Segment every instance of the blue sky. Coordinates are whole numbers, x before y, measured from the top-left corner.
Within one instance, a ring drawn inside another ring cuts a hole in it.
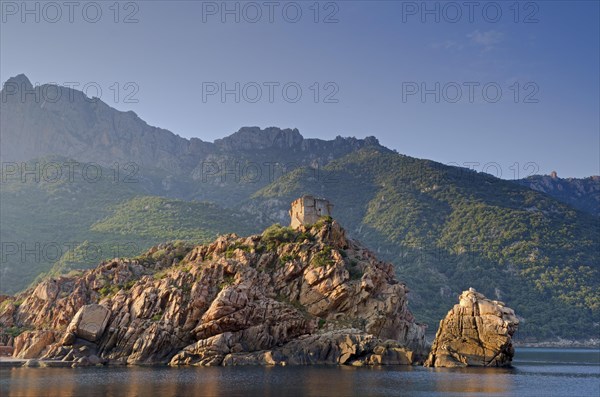
[[[337,135],[362,137],[375,134],[383,144],[407,155],[473,167],[509,179],[524,176],[556,170],[561,177],[600,174],[599,1],[476,2],[471,11],[461,2],[350,1],[314,2],[221,2],[120,2],[118,16],[112,2],[78,2],[71,15],[63,3],[29,2],[30,14],[23,14],[22,3],[1,1],[0,64],[1,81],[23,72],[35,83],[79,83],[79,90],[87,84],[89,96],[97,95],[94,86],[102,89],[101,99],[119,110],[132,110],[150,124],[166,128],[179,135],[211,141],[250,125],[298,128],[304,136],[331,139]],[[239,103],[233,93],[221,97],[222,87],[238,93]]]

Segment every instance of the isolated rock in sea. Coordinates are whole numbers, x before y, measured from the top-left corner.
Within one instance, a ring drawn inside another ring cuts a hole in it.
[[[74,363],[79,366],[97,362],[119,364],[221,365],[328,364],[368,365],[373,364],[411,364],[425,359],[424,325],[416,323],[407,306],[407,288],[396,280],[393,265],[377,260],[374,254],[357,242],[347,238],[343,228],[331,218],[324,218],[313,225],[292,228],[272,226],[261,234],[242,238],[235,235],[223,235],[210,244],[195,246],[163,244],[134,259],[115,259],[78,275],[45,280],[32,290],[8,299],[0,316],[6,316],[18,327],[56,334],[56,340],[45,339],[37,357]]]
[[[495,366],[510,366],[514,353],[511,337],[517,329],[519,322],[513,310],[504,306],[504,303],[487,299],[484,295],[471,288],[459,296],[460,302],[452,308],[440,323],[430,354],[424,365],[431,367]]]

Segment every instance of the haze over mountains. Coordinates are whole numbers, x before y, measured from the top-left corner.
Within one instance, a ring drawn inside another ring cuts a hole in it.
[[[33,87],[27,77],[21,74],[5,82],[0,105],[0,152],[3,166],[0,208],[2,252],[0,292],[18,292],[43,273],[59,274],[80,267],[93,267],[104,257],[138,255],[151,245],[177,239],[205,243],[221,233],[235,232],[244,235],[259,231],[273,222],[287,223],[289,202],[305,193],[327,196],[335,205],[334,216],[349,233],[395,265],[397,272],[411,289],[411,306],[417,318],[433,328],[460,291],[472,286],[490,297],[503,300],[523,316],[521,335],[545,338],[556,336],[578,338],[596,335],[600,329],[600,273],[598,269],[600,178],[568,179],[537,175],[514,183],[488,175],[405,156],[380,145],[376,138],[304,139],[297,129],[247,127],[212,143],[197,138],[185,139],[167,130],[150,126],[132,112],[121,112],[70,88],[51,86]],[[41,172],[44,164],[64,164],[72,160],[81,163],[71,179],[65,171],[55,179]],[[51,255],[40,248],[37,255],[23,254],[37,243],[60,245],[59,255]],[[24,166],[38,174],[23,179]],[[89,163],[98,163],[90,168],[92,176],[81,171]]]

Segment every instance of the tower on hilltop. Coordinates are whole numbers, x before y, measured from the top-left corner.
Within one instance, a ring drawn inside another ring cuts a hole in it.
[[[316,223],[321,216],[331,216],[333,205],[328,200],[321,198],[316,198],[311,195],[305,195],[292,202],[290,211],[289,212],[291,220],[290,226],[293,228],[297,228],[301,225],[310,225]]]

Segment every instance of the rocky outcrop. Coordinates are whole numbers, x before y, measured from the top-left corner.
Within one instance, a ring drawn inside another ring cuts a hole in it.
[[[14,318],[16,307],[13,301],[10,296],[6,295],[0,295],[0,324],[5,327],[12,327],[14,324]],[[5,342],[2,337],[4,335],[0,335],[0,343]]]
[[[407,288],[395,279],[393,265],[378,260],[372,253],[357,242],[350,240],[337,222],[325,218],[309,228],[303,226],[296,230],[275,225],[258,235],[241,238],[235,235],[220,236],[214,243],[192,247],[177,245],[162,245],[133,260],[112,260],[78,276],[46,280],[30,291],[10,299],[22,301],[11,316],[15,326],[57,333],[56,340],[49,341],[39,353],[45,359],[71,361],[78,366],[93,363],[197,365],[288,364],[411,364],[424,359],[424,327],[416,322],[407,307]]]
[[[225,138],[214,140],[216,146],[226,150],[249,150],[264,149],[273,147],[281,149],[289,149],[302,144],[303,138],[297,129],[281,129],[272,127],[262,130],[258,127],[243,127],[237,132]]]
[[[51,331],[25,331],[15,338],[13,356],[17,358],[26,359],[39,357],[55,339],[55,332]]]
[[[514,351],[511,338],[518,326],[518,320],[512,309],[505,307],[502,302],[487,299],[481,294],[470,288],[459,296],[459,304],[455,305],[441,322],[430,353],[424,366],[437,367],[492,366],[510,366]]]
[[[347,364],[356,366],[369,365],[411,365],[415,360],[414,352],[400,345],[398,341],[389,341],[383,342],[372,335],[355,329],[341,329],[310,335],[306,334],[294,339],[286,344],[269,349],[250,352],[239,351],[242,342],[237,334],[226,333],[186,348],[171,360],[170,365],[222,365],[226,366],[237,365],[343,365]]]

